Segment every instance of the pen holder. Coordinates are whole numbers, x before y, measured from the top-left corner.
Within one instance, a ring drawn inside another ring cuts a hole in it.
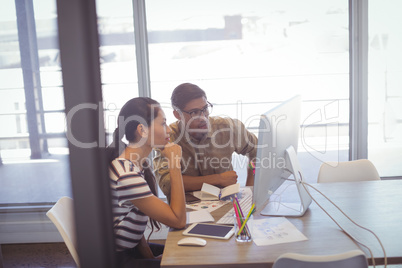
[[[252,240],[252,235],[253,219],[253,215],[251,215],[247,220],[246,216],[242,217],[241,216],[237,217],[237,215],[234,215],[234,223],[235,237],[236,241],[241,242],[251,242]]]

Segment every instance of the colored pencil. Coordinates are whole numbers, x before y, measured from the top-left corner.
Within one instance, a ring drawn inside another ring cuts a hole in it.
[[[240,234],[246,225],[247,222],[254,211],[255,204],[253,204],[245,220],[241,226],[237,235],[241,235]],[[247,230],[247,227],[246,228]]]
[[[238,226],[242,225],[241,224],[240,219],[237,208],[235,202],[235,201],[236,200],[232,199],[234,210],[236,215],[236,219],[238,223]]]
[[[241,223],[238,225],[240,229],[241,225],[242,226],[245,220],[244,219],[244,215],[241,208],[240,204],[236,195],[234,201],[235,211],[237,207],[237,211],[236,215],[238,219],[238,223]],[[248,227],[246,226],[245,232],[247,236],[251,236],[251,233]],[[237,235],[240,235],[240,231],[239,234]]]

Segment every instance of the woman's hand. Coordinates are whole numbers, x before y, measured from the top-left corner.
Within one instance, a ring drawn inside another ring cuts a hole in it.
[[[154,259],[160,259],[161,261],[162,257],[162,254],[159,255],[154,257]]]
[[[169,164],[169,168],[175,168],[180,167],[180,163],[182,155],[182,150],[181,146],[178,145],[173,143],[168,143],[161,152],[162,156],[163,156],[168,159]]]

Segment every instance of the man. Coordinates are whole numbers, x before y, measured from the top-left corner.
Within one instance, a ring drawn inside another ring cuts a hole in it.
[[[236,119],[217,117],[209,117],[213,106],[207,100],[205,92],[195,84],[185,83],[176,87],[172,93],[171,100],[174,111],[174,116],[178,121],[170,125],[171,131],[170,141],[179,144],[182,148],[182,156],[181,167],[184,186],[185,191],[193,191],[200,190],[204,182],[221,187],[225,187],[229,185],[237,183],[237,175],[232,166],[232,153],[234,152],[247,156],[250,160],[254,160],[256,156],[257,147],[257,139],[255,135],[247,131],[243,123]],[[159,183],[160,188],[170,201],[170,176],[166,160],[158,151],[154,161],[155,175]],[[246,185],[252,186],[254,182],[253,171],[248,167],[248,175]]]

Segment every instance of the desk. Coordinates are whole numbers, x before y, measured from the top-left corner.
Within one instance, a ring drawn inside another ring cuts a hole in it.
[[[179,247],[176,242],[184,237],[181,230],[169,232],[161,264],[161,267],[270,267],[279,255],[288,252],[316,255],[336,254],[355,249],[361,249],[369,256],[368,250],[360,247],[345,234],[313,201],[309,209],[303,217],[295,218],[286,218],[293,224],[307,237],[307,241],[266,246],[257,246],[253,243],[237,243],[233,236],[230,240],[206,239],[208,244],[204,247]],[[402,264],[402,180],[385,180],[383,181],[347,182],[314,184],[313,186],[325,194],[343,210],[348,215],[359,224],[374,231],[381,240],[385,248],[388,259],[388,264]],[[384,263],[383,253],[377,240],[369,233],[356,228],[337,213],[333,206],[312,189],[308,188],[313,197],[329,211],[331,215],[335,215],[337,220],[341,219],[341,225],[369,247],[372,251],[377,265]],[[231,203],[212,213],[216,220],[229,209]],[[255,215],[256,218],[263,217],[259,215]]]

